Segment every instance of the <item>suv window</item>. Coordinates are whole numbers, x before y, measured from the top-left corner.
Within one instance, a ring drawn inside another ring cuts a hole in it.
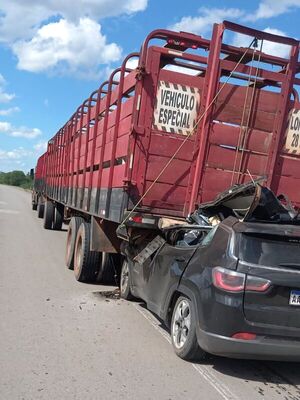
[[[299,265],[300,255],[300,238],[274,235],[252,234],[242,234],[240,246],[240,259],[254,264],[270,266],[277,266],[286,264]]]

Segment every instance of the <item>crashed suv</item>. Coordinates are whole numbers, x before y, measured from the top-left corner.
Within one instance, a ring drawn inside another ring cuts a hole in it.
[[[121,294],[123,298],[138,297],[145,301],[148,308],[160,317],[170,328],[173,346],[177,355],[184,359],[202,359],[209,353],[228,357],[257,359],[300,360],[300,218],[287,199],[283,196],[279,199],[268,189],[255,182],[238,185],[219,195],[215,201],[201,205],[197,211],[189,217],[187,224],[161,224],[161,233],[146,246],[156,250],[146,252],[138,246],[135,254],[124,251],[126,255],[121,274]]]

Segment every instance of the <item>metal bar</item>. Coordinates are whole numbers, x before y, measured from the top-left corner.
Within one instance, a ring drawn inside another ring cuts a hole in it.
[[[247,27],[228,21],[223,21],[223,25],[226,30],[229,30],[235,32],[241,33],[261,40],[261,39],[272,42],[279,43],[292,46],[298,46],[299,42],[295,39],[284,36],[281,36],[267,32],[261,31],[251,28]]]
[[[67,184],[68,190],[67,199],[67,203],[70,204],[72,199],[71,200],[71,195],[72,175],[72,157],[71,159],[72,151],[72,147],[73,149],[72,142],[75,120],[74,113],[73,115],[69,121],[69,144],[68,148],[67,167]]]
[[[97,192],[95,204],[95,212],[98,213],[100,195],[102,178],[103,169],[102,167],[106,142],[106,138],[108,122],[109,114],[110,103],[112,91],[113,81],[114,72],[112,72],[109,79],[108,88],[108,93],[106,96],[106,103],[104,119],[103,126],[102,137],[100,154],[99,167],[98,173]]]
[[[132,120],[131,126],[132,126],[129,140],[128,151],[128,159],[126,165],[124,180],[124,184],[127,185],[130,181],[131,183],[132,169],[132,163],[134,154],[134,150],[136,141],[136,135],[134,129],[134,116],[136,108],[133,107]],[[139,58],[140,54],[138,53],[132,53],[128,59],[136,57]],[[137,83],[135,86],[135,98],[137,97],[136,90]],[[136,105],[136,100],[135,103]]]
[[[86,121],[86,129],[84,134],[86,135],[86,139],[84,153],[83,172],[83,177],[82,190],[79,201],[79,207],[81,208],[83,207],[83,203],[85,188],[86,175],[87,163],[88,147],[89,141],[90,123],[90,119],[92,104],[93,99],[92,98],[94,91],[88,100],[88,104],[87,106],[88,108]]]
[[[112,186],[113,178],[115,163],[115,157],[117,142],[119,128],[121,111],[122,104],[122,100],[124,84],[125,73],[131,71],[126,68],[126,64],[131,55],[128,55],[124,60],[121,67],[113,72],[116,73],[120,72],[120,76],[118,88],[118,96],[116,105],[117,105],[115,120],[115,124],[114,128],[113,139],[111,155],[111,163],[109,172],[108,185],[108,191],[106,200],[105,215],[108,216],[109,214]]]
[[[221,24],[215,24],[213,30],[210,51],[208,59],[207,70],[202,96],[203,100],[203,106],[201,109],[200,115],[205,114],[201,123],[197,130],[196,151],[198,153],[196,161],[191,167],[189,187],[187,193],[185,208],[185,212],[192,213],[195,208],[195,204],[198,196],[199,190],[203,176],[203,168],[207,146],[209,136],[210,122],[213,111],[213,107],[208,108],[214,97],[219,82],[220,72],[220,55],[224,26]]]
[[[226,70],[230,72],[235,68],[237,69],[234,71],[247,75],[251,74],[251,66],[243,65],[238,65],[236,68],[236,63],[232,61],[222,60],[220,60],[221,66],[221,70]],[[283,82],[285,79],[285,75],[280,72],[276,72],[264,70],[259,68],[257,72],[257,77],[263,79],[271,80],[277,82]],[[258,57],[259,56],[259,52],[257,52]],[[255,70],[256,72],[256,67]],[[247,78],[248,80],[248,75]]]
[[[85,100],[81,107],[80,124],[78,134],[78,142],[77,161],[76,172],[75,189],[75,203],[77,207],[77,203],[79,184],[79,179],[80,163],[80,159],[81,145],[83,132],[82,134],[83,122],[84,115],[86,114],[85,107],[86,109],[86,104],[88,101],[89,100]]]
[[[73,136],[72,134],[73,141],[72,152],[72,156],[71,179],[71,202],[73,205],[74,191],[75,171],[75,146],[77,127],[80,116],[81,108],[83,106],[80,106],[77,110],[74,117],[75,119],[73,127]]]
[[[103,89],[108,83],[108,81],[105,81],[99,88],[97,92],[97,100],[95,112],[95,122],[93,136],[91,160],[91,168],[89,177],[88,188],[87,209],[88,210],[90,210],[91,194],[92,186],[94,171],[95,153],[96,149],[96,141],[98,130],[100,105],[102,100],[102,96],[103,94],[107,94],[107,91]],[[99,174],[100,172],[100,166],[99,164],[98,173]]]

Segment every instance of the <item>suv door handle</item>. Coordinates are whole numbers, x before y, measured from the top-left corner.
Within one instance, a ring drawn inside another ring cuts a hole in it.
[[[185,260],[185,258],[183,257],[177,257],[176,256],[175,261],[182,262],[186,261]]]

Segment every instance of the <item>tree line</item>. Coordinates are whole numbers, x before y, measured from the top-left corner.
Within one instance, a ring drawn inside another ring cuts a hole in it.
[[[30,173],[25,174],[23,171],[15,170],[16,171],[6,172],[0,172],[0,184],[4,184],[21,187],[25,189],[31,189],[33,184],[33,180],[30,174]]]

